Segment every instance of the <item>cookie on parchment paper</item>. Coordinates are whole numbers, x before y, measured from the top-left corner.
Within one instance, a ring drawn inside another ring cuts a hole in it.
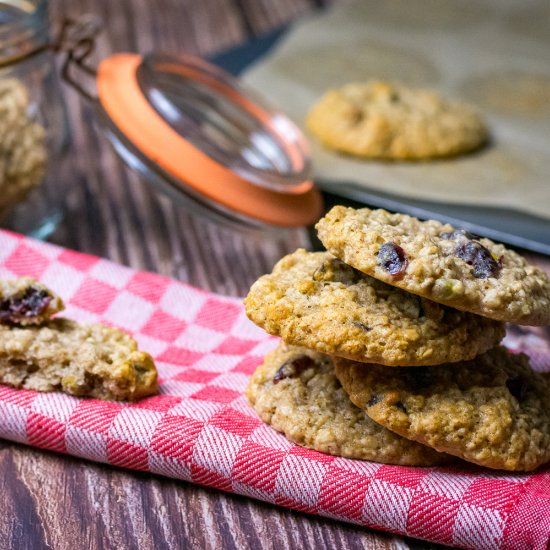
[[[341,88],[328,91],[311,109],[306,118],[306,127],[328,148],[359,157],[386,160],[419,160],[460,155],[475,150],[486,142],[488,133],[482,119],[473,107],[457,101],[443,99],[435,90],[415,89],[398,84],[377,80],[364,83],[350,83]]]

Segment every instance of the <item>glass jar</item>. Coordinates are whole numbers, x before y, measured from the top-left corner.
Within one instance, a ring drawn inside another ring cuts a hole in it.
[[[63,175],[69,143],[68,123],[54,61],[54,54],[50,38],[47,0],[0,0],[0,226],[41,238],[47,237],[61,221],[65,191],[62,186],[68,179]]]

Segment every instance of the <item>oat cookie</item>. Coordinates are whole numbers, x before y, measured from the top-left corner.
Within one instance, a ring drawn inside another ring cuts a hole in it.
[[[527,356],[522,354],[513,354],[502,347],[498,347],[472,360],[434,368],[390,369],[375,365],[367,365],[336,358],[336,374],[353,403],[365,410],[373,420],[402,436],[486,467],[517,471],[529,471],[550,460],[550,379],[531,370]]]
[[[98,324],[82,325],[64,318],[57,318],[39,326],[18,327],[0,324],[0,383],[16,387],[41,391],[61,391],[78,396],[88,396],[109,400],[134,400],[157,392],[157,375],[155,365],[149,354],[138,350],[136,342],[127,334],[115,328]]]
[[[7,280],[0,280],[0,323],[10,323],[24,326],[26,325],[39,324],[47,320],[54,314],[64,309],[63,301],[44,285],[29,277],[22,277],[17,279]]]
[[[262,419],[295,443],[318,451],[340,456],[393,464],[427,466],[449,462],[451,457],[401,437],[373,422],[363,411],[352,404],[334,374],[334,366],[329,356],[298,347],[282,345],[266,356],[264,364],[256,370],[246,391],[248,398]]]
[[[0,134],[2,138],[0,142],[0,219],[6,217],[17,203],[23,201],[32,190],[39,185],[44,176],[47,162],[46,137],[44,127],[29,114],[29,91],[21,81],[11,78],[0,78]]]
[[[459,102],[443,99],[436,91],[408,87],[383,81],[370,81],[366,83],[348,84],[339,89],[328,91],[311,109],[306,119],[307,128],[328,148],[360,157],[389,160],[417,160],[458,155],[474,150],[487,141],[487,130],[479,115],[471,106]]]
[[[246,312],[250,319],[270,333],[281,336],[285,343],[304,346],[323,353],[394,366],[434,365],[473,357],[496,345],[504,337],[504,325],[500,323],[445,307],[387,285],[354,269],[327,253],[310,253],[301,248],[278,262],[272,273],[261,277],[251,288],[245,302]]]
[[[391,285],[448,306],[498,320],[527,325],[550,325],[550,280],[547,274],[537,267],[529,264],[523,257],[499,244],[434,220],[424,221],[402,214],[392,214],[384,210],[356,209],[336,205],[316,226],[320,240],[332,254],[359,270]]]

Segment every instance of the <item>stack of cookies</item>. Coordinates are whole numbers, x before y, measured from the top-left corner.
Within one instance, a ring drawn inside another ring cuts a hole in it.
[[[310,252],[300,249],[279,261],[274,270],[254,283],[245,301],[247,315],[258,325],[283,340],[254,373],[246,394],[262,419],[300,445],[331,454],[392,464],[425,466],[447,463],[458,458],[491,468],[528,472],[550,460],[550,378],[531,369],[527,356],[513,353],[499,345],[505,334],[505,322],[530,325],[550,325],[550,280],[544,272],[504,246],[432,220],[423,222],[409,216],[364,208],[359,210],[336,206],[317,224],[318,236],[329,252]]]

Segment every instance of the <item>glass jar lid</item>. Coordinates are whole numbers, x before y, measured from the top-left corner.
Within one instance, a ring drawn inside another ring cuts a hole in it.
[[[321,215],[322,201],[310,178],[311,168],[307,144],[299,129],[284,115],[264,105],[262,101],[244,89],[236,79],[218,67],[191,56],[174,57],[160,54],[141,55],[122,53],[108,57],[100,63],[97,73],[98,98],[109,138],[127,162],[139,170],[151,181],[173,196],[185,199],[224,216],[254,225],[293,227],[312,223]]]

